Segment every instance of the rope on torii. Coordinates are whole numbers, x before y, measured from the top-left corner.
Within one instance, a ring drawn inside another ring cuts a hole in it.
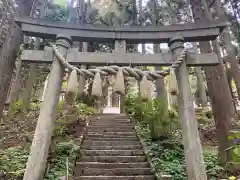
[[[184,49],[177,60],[167,69],[166,70],[156,71],[155,72],[151,71],[144,71],[140,69],[136,68],[133,68],[129,66],[125,66],[121,67],[117,66],[109,66],[97,67],[94,69],[81,69],[68,63],[66,60],[59,51],[56,45],[52,43],[50,43],[56,56],[60,63],[65,66],[65,68],[72,70],[76,70],[80,75],[90,77],[94,77],[95,73],[100,73],[100,74],[105,76],[111,74],[116,74],[120,68],[123,70],[124,75],[129,76],[135,77],[138,81],[139,80],[144,76],[147,76],[148,80],[154,81],[155,80],[159,78],[161,78],[169,74],[169,73],[171,69],[174,70],[180,66],[184,59],[186,55],[187,51],[187,49]]]
[[[141,80],[140,85],[141,98],[146,100],[151,98],[149,91],[151,85],[151,81],[161,78],[172,72],[180,66],[184,60],[187,53],[187,49],[185,47],[183,50],[176,61],[173,62],[173,63],[168,69],[160,71],[144,71],[140,69],[134,68],[127,66],[120,67],[118,66],[109,66],[97,67],[94,69],[81,69],[68,63],[61,53],[60,52],[55,44],[51,43],[49,43],[52,47],[54,53],[61,64],[67,69],[71,70],[70,76],[69,79],[70,80],[68,89],[72,92],[75,86],[76,88],[76,83],[74,83],[74,78],[77,83],[76,74],[78,74],[83,77],[88,77],[93,78],[93,80],[92,95],[98,98],[102,96],[102,81],[101,76],[115,75],[117,74],[115,85],[116,92],[120,94],[125,94],[125,87],[119,87],[120,84],[124,84],[124,80],[123,76],[129,76],[134,77],[138,80]],[[77,93],[77,89],[76,92],[74,93]],[[118,77],[121,76],[121,78]]]

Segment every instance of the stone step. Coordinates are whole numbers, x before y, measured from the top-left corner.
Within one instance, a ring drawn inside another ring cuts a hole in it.
[[[140,149],[138,150],[142,149],[142,146],[140,145],[136,145],[120,146],[95,146],[87,145],[89,146],[83,145],[82,146],[83,149],[94,150],[133,150]]]
[[[138,137],[137,136],[136,134],[132,135],[118,135],[114,134],[112,135],[108,135],[101,133],[93,133],[95,134],[91,133],[89,133],[85,134],[85,136],[86,138],[84,139],[89,138],[131,138],[129,139],[134,138]]]
[[[122,122],[110,122],[107,121],[103,122],[90,122],[89,125],[94,126],[100,126],[98,125],[105,126],[116,126],[114,127],[123,126],[133,126],[135,125],[131,123],[126,121]]]
[[[134,141],[139,141],[137,137],[131,136],[133,137],[129,136],[131,137],[115,137],[117,136],[113,137],[107,137],[101,136],[103,137],[86,137],[85,139],[89,140],[98,141],[119,141],[134,140],[132,141],[136,140]]]
[[[140,141],[96,141],[88,140],[84,140],[83,142],[83,146],[90,146],[88,145],[95,146],[112,146],[119,145],[117,146],[126,145],[141,145]]]
[[[135,156],[144,155],[144,151],[142,150],[81,150],[82,154],[88,156],[119,156],[117,155],[122,156]]]
[[[130,123],[132,121],[129,119],[108,119],[110,118],[106,119],[101,118],[99,119],[92,119],[90,122],[90,123],[95,122],[99,123],[108,122],[112,122],[117,123],[126,122]]]
[[[114,132],[112,133],[119,132],[125,132],[129,133],[133,131],[133,129],[124,129],[118,128],[120,129],[116,128],[115,129],[113,128],[99,128],[97,129],[87,128],[88,133],[94,133],[99,132],[99,133]]]
[[[152,175],[153,173],[150,168],[123,168],[111,169],[95,168],[83,168],[85,169],[80,169],[77,171],[75,171],[75,176],[109,176],[129,176],[146,175]]]
[[[149,165],[140,142],[135,132],[134,125],[127,116],[123,114],[119,115],[114,115],[110,114],[108,115],[96,116],[91,118],[90,122],[81,147],[81,157],[79,160],[82,162],[76,162],[76,165],[74,169],[74,179],[77,180],[155,180],[156,178]]]
[[[76,180],[156,180],[156,177],[153,175],[146,175],[144,176],[82,176],[75,179]]]
[[[107,135],[117,135],[126,136],[124,135],[129,136],[134,136],[137,134],[134,132],[106,132],[102,133],[96,132],[87,132],[88,135],[100,135],[98,134]]]
[[[116,124],[92,124],[90,123],[88,127],[91,128],[120,128],[118,127],[123,128],[134,128],[134,125],[132,124],[120,124],[122,125]]]
[[[143,162],[147,159],[146,158],[145,156],[82,156],[81,159],[82,162],[98,162],[115,163],[120,163],[137,162]]]
[[[114,127],[98,127],[88,126],[87,128],[88,132],[92,132],[91,131],[95,132],[96,130],[96,132],[100,131],[111,132],[130,132],[135,131],[134,127],[133,126],[131,127],[120,127],[122,126]]]
[[[81,168],[104,168],[108,169],[112,170],[110,169],[125,168],[149,168],[149,164],[146,162],[129,163],[107,163],[91,162],[76,162],[76,169]]]

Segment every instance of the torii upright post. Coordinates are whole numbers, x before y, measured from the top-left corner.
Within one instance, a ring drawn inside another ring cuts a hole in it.
[[[115,51],[120,54],[126,53],[126,41],[122,40],[123,41],[117,41],[116,39],[115,44]],[[123,113],[124,113],[124,107],[125,99],[124,95],[119,95],[118,98],[119,96],[120,104],[120,112]]]
[[[44,97],[43,103],[41,104],[40,113],[37,124],[34,136],[30,153],[28,160],[26,169],[23,180],[42,180],[44,175],[49,149],[51,143],[51,139],[54,126],[54,122],[57,108],[59,100],[59,97],[61,90],[65,67],[61,65],[56,56],[54,57],[51,70],[49,76],[49,80],[47,86],[46,93]],[[64,36],[58,36],[57,39],[56,44],[61,54],[66,58],[68,50],[71,45],[71,38]]]
[[[193,100],[190,88],[188,69],[184,60],[181,65],[176,69],[176,75],[179,92],[178,97],[179,110],[180,116],[180,120],[182,131],[183,140],[185,156],[187,165],[188,179],[191,180],[207,180],[207,177],[205,169],[203,154],[202,148],[199,135],[194,106],[193,105]],[[169,46],[173,55],[173,59],[175,62],[182,52],[184,48],[184,39],[181,37],[174,37],[170,39]]]

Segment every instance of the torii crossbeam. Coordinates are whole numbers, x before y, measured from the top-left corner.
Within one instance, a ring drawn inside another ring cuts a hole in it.
[[[74,48],[69,50],[67,56],[67,60],[70,64],[77,65],[84,65],[89,64],[98,66],[107,65],[115,65],[124,66],[133,65],[138,66],[136,65],[149,66],[170,66],[173,62],[172,53],[163,53],[151,54],[129,53],[105,53],[97,52],[93,53],[89,52],[78,52],[78,50]],[[44,51],[38,50],[24,50],[21,55],[21,60],[26,62],[37,63],[52,63],[52,58],[54,54],[51,47],[46,46]],[[215,65],[219,63],[217,55],[214,53],[208,53],[200,54],[193,52],[188,52],[186,58],[186,62],[188,66],[211,66]]]
[[[82,41],[86,42],[89,41],[112,42],[116,40],[126,40],[127,43],[168,43],[169,39],[174,36],[180,36],[184,38],[186,43],[187,42],[206,41],[215,39],[226,25],[226,22],[220,20],[216,20],[211,22],[207,21],[198,22],[198,23],[179,24],[164,26],[157,26],[135,27],[129,26],[117,28],[99,25],[83,25],[69,24],[47,20],[33,19],[29,17],[19,17],[15,18],[15,22],[20,25],[22,30],[26,35],[30,36],[55,39],[58,34],[62,34],[71,35],[73,41]]]

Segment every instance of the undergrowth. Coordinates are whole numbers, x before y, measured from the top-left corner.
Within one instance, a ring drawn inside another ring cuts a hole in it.
[[[78,155],[78,151],[80,147],[71,140],[67,142],[60,142],[55,145],[55,148],[54,157],[51,157],[50,161],[49,159],[49,164],[46,175],[45,179],[48,180],[56,180],[61,178],[62,177],[66,177],[68,173],[68,178],[70,179],[74,178],[72,176],[72,172],[74,165],[75,160]]]
[[[173,179],[174,180],[186,180],[187,178],[186,167],[184,155],[184,151],[183,146],[179,141],[171,139],[167,139],[163,141],[152,141],[151,134],[148,126],[143,126],[139,124],[138,123],[137,130],[138,134],[139,134],[148,150],[148,155],[150,156],[151,162],[155,169],[160,172],[165,172],[168,174],[172,175]],[[226,175],[224,172],[224,168],[219,165],[218,161],[217,154],[211,151],[205,150],[204,153],[204,157],[208,178],[211,180],[216,180]]]
[[[126,101],[125,108],[126,106],[126,111],[130,116],[138,121],[137,126],[137,131],[147,149],[151,162],[153,166],[158,172],[163,172],[173,176],[173,180],[187,180],[186,162],[185,164],[184,148],[182,142],[181,131],[178,124],[179,120],[178,115],[178,109],[170,111],[164,107],[164,103],[160,100],[156,100],[152,102],[143,102],[138,98],[134,95],[129,95]],[[210,180],[215,180],[228,177],[223,168],[218,161],[218,157],[216,152],[209,150],[204,150],[204,158],[206,169],[207,175]],[[153,123],[158,126],[161,126],[157,129],[162,132],[158,135],[159,139],[153,138]],[[175,128],[170,128],[169,132],[169,125]]]
[[[29,110],[24,109],[22,101],[18,101],[13,105],[10,106],[10,110],[1,123],[0,130],[1,130],[0,139],[0,180],[21,180],[24,174],[31,144],[39,114],[40,103],[32,103]],[[68,121],[66,114],[64,112],[64,101],[60,101],[58,107],[53,138],[52,136],[53,141],[49,156],[45,179],[48,180],[58,180],[62,177],[66,176],[68,170],[69,180],[73,178],[71,176],[72,172],[74,163],[79,151],[79,139],[75,139],[72,135],[68,133],[68,129],[71,125]],[[97,112],[92,108],[82,103],[78,103],[74,105],[74,113],[75,119],[81,119],[81,121],[85,121],[86,117],[91,114]]]

